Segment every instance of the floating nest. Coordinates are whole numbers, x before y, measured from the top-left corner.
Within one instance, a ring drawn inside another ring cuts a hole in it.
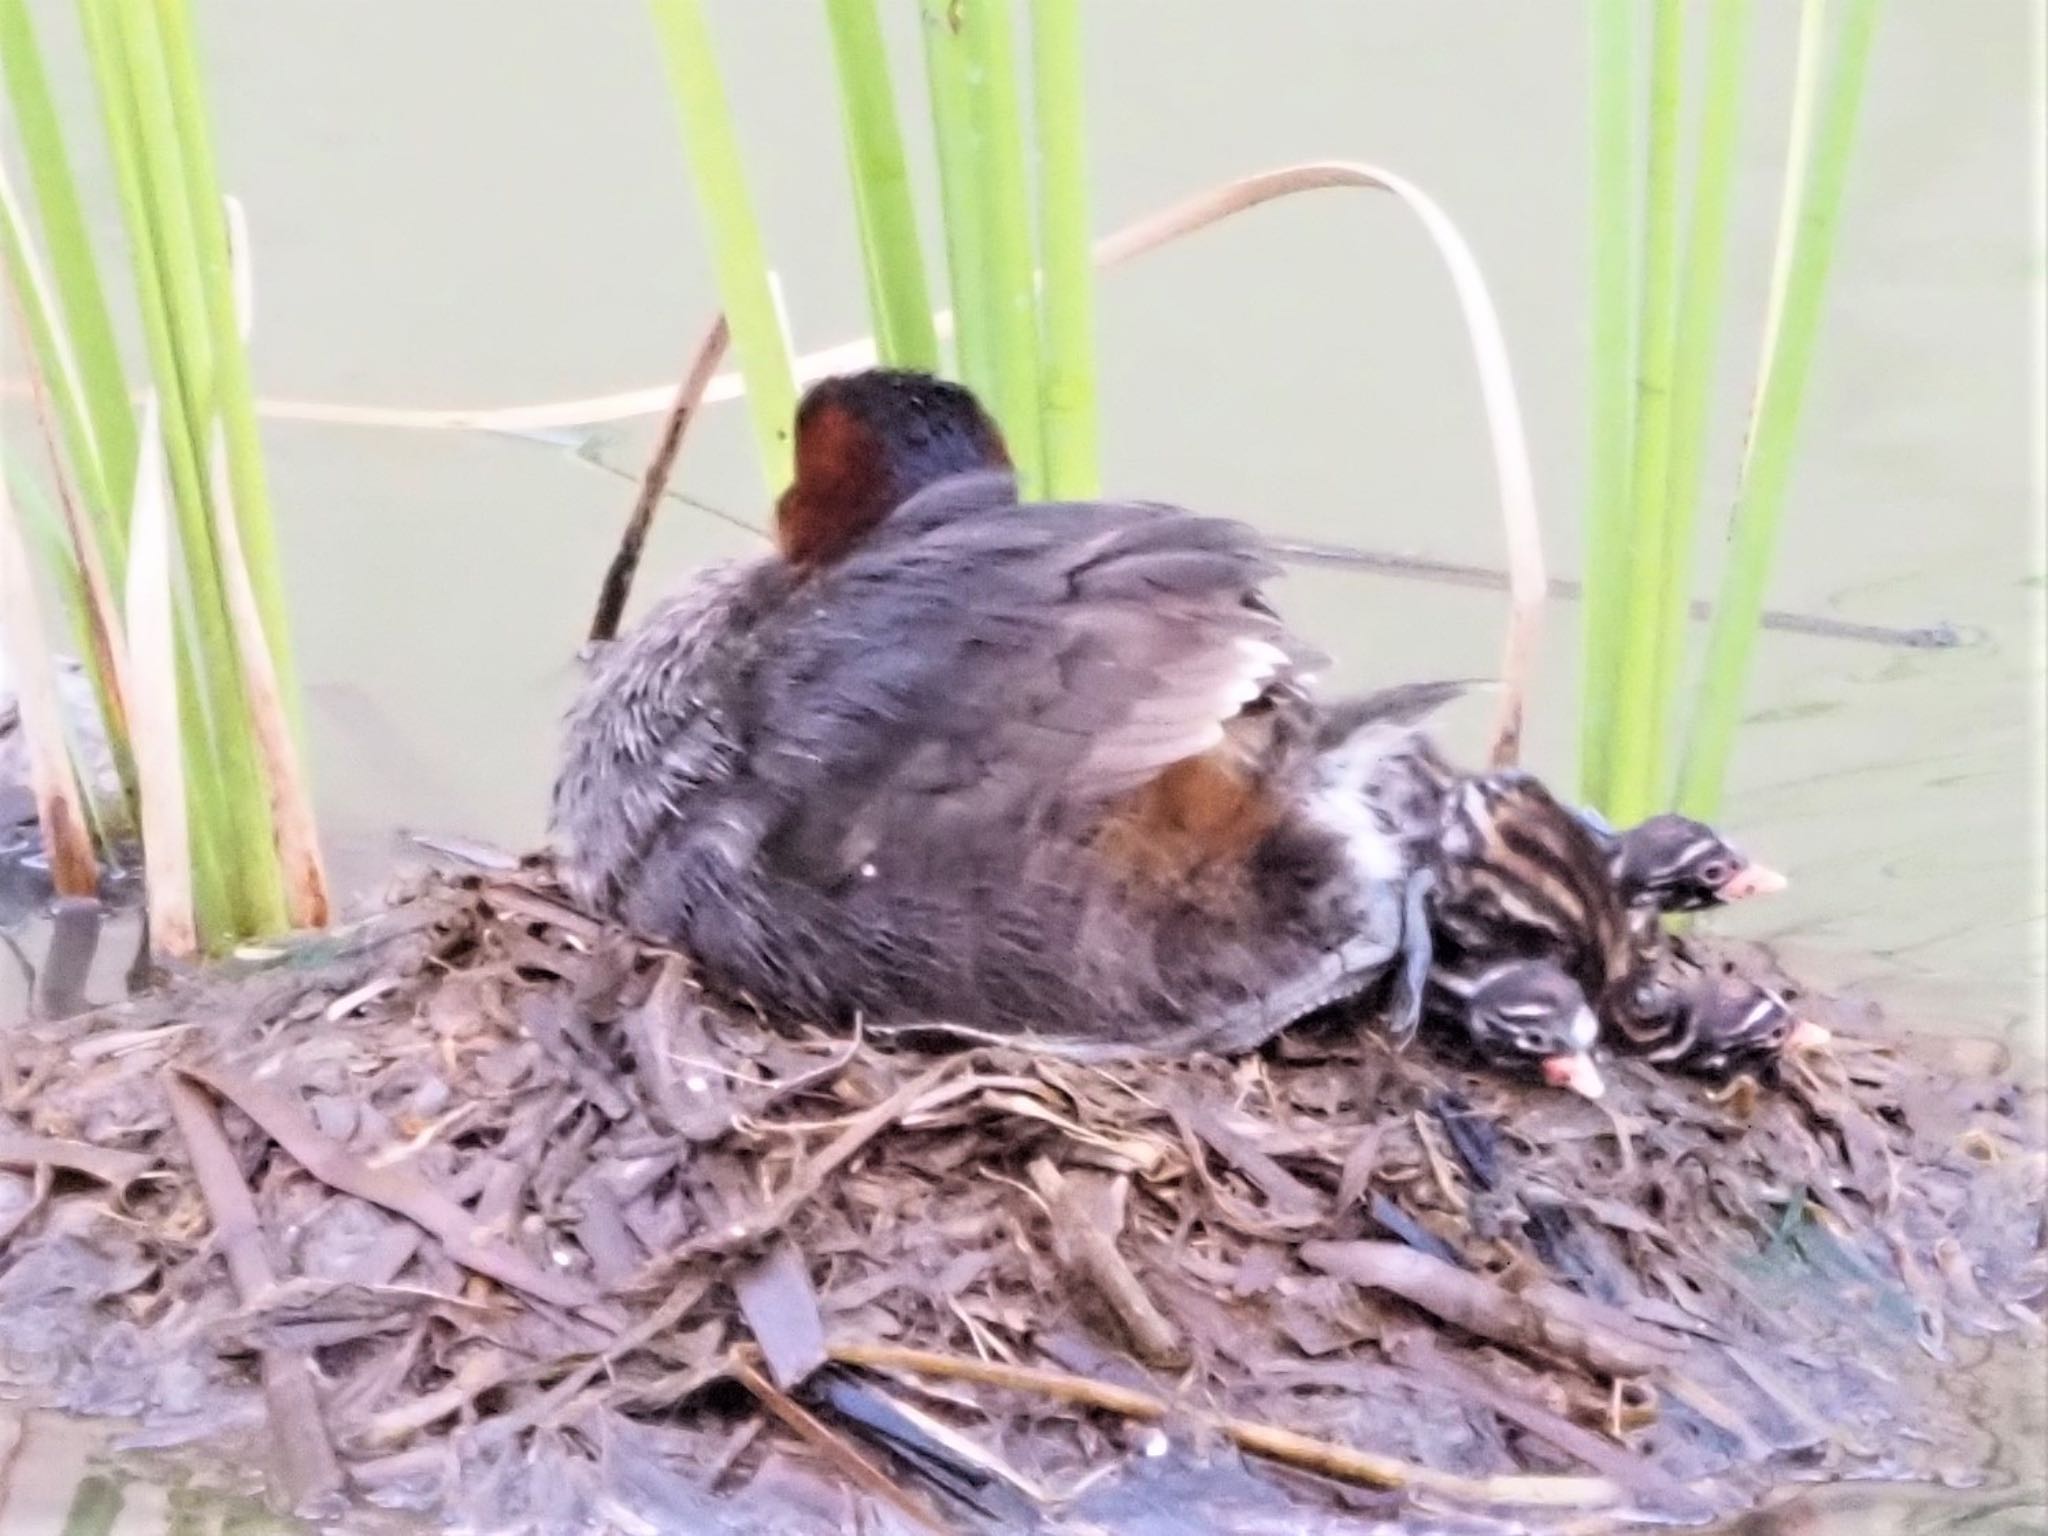
[[[1843,1004],[1804,1000],[1841,1038],[1831,1051],[1721,1090],[1619,1062],[1602,1104],[1503,1080],[1430,1039],[1397,1054],[1361,1016],[1290,1032],[1257,1057],[1080,1065],[1021,1042],[920,1049],[909,1039],[794,1032],[701,993],[684,957],[612,933],[566,907],[540,867],[485,875],[433,875],[358,929],[193,977],[149,998],[0,1035],[0,1343],[8,1373],[74,1411],[125,1418],[131,1447],[255,1437],[279,1504],[320,1513],[357,1500],[495,1530],[1192,1529],[1559,1528],[1726,1513],[1790,1476],[1942,1476],[1982,1453],[1938,1383],[1983,1335],[2039,1328],[2044,1168],[2035,1103],[1954,1042],[1914,1044]]]

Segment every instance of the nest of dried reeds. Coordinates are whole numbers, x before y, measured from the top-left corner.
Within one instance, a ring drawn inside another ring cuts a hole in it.
[[[1961,1336],[2037,1326],[2044,1161],[2023,1096],[1979,1063],[1943,1062],[1806,1000],[1845,1039],[1771,1081],[1718,1091],[1622,1063],[1602,1105],[1508,1082],[1425,1044],[1397,1054],[1359,1017],[1290,1033],[1258,1057],[1080,1065],[1022,1043],[927,1052],[904,1040],[789,1032],[699,992],[685,958],[608,932],[566,907],[536,871],[432,879],[364,926],[123,1006],[5,1036],[0,1113],[0,1348],[68,1408],[136,1419],[144,1443],[263,1432],[275,1496],[304,1510],[353,1495],[497,1528],[728,1529],[771,1507],[775,1529],[838,1529],[849,1498],[904,1522],[956,1529],[1115,1521],[1139,1530],[1162,1450],[1187,1476],[1240,1460],[1261,1472],[1202,1498],[1211,1519],[1285,1499],[1289,1526],[1425,1507],[1534,1523],[1633,1512],[1695,1516],[1740,1504],[1787,1471],[1927,1474],[1951,1444],[1934,1382]]]

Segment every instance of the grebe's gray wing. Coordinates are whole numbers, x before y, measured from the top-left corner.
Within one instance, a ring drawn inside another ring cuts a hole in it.
[[[959,486],[941,485],[900,507],[867,545],[824,573],[771,620],[758,657],[754,701],[763,725],[753,771],[779,786],[790,817],[778,845],[813,880],[864,873],[885,846],[906,857],[972,858],[978,837],[1013,837],[1054,809],[1070,813],[1142,787],[1168,767],[1218,748],[1236,717],[1298,684],[1316,662],[1258,597],[1274,569],[1246,525],[1139,502],[958,506]]]

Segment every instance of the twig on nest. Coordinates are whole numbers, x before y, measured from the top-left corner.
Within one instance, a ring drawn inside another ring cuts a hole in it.
[[[726,317],[721,310],[701,340],[690,367],[679,386],[618,547],[606,573],[588,637],[593,644],[608,641],[616,635],[654,515],[670,477],[684,437],[727,350],[730,336]]]
[[[603,1350],[580,1362],[541,1393],[520,1406],[502,1412],[480,1423],[472,1433],[477,1443],[502,1443],[537,1425],[561,1421],[569,1407],[599,1375],[607,1372],[622,1358],[675,1327],[699,1303],[712,1285],[712,1276],[701,1272],[686,1273],[661,1303],[630,1326],[618,1332]],[[702,1383],[686,1384],[670,1380],[668,1395],[660,1399],[664,1405],[676,1401]],[[540,1372],[531,1370],[521,1374],[537,1379]],[[698,1376],[702,1373],[686,1372],[683,1377]],[[717,1365],[718,1374],[725,1370],[722,1362]]]
[[[372,1417],[360,1435],[363,1447],[380,1451],[399,1444],[411,1434],[467,1409],[478,1397],[504,1383],[512,1374],[511,1362],[500,1350],[487,1348],[464,1356],[448,1383],[435,1391],[409,1397]]]
[[[485,890],[486,897],[502,914],[517,921],[545,923],[576,939],[589,943],[596,942],[605,932],[602,924],[562,902],[522,885],[500,881],[491,883]]]
[[[104,1147],[86,1142],[39,1135],[0,1132],[0,1167],[31,1170],[53,1168],[79,1173],[120,1190],[127,1187],[155,1167],[157,1160],[147,1154]]]
[[[1051,1222],[1056,1254],[1067,1269],[1097,1293],[1118,1319],[1135,1353],[1149,1365],[1175,1369],[1187,1363],[1187,1348],[1175,1324],[1161,1312],[1121,1252],[1116,1239],[1123,1229],[1126,1179],[1112,1183],[1099,1177],[1067,1179],[1046,1157],[1035,1158],[1027,1169],[1033,1186],[1045,1202]]]
[[[1470,1505],[1575,1508],[1610,1507],[1622,1502],[1621,1488],[1609,1478],[1524,1475],[1468,1478],[1388,1456],[1362,1451],[1246,1419],[1194,1416],[1243,1451],[1298,1469],[1357,1485],[1435,1495]],[[842,1364],[971,1381],[1004,1389],[1036,1394],[1150,1423],[1161,1422],[1173,1410],[1167,1402],[1144,1392],[1062,1372],[891,1345],[845,1343],[832,1346],[831,1357]]]
[[[1565,1317],[1486,1278],[1456,1268],[1420,1252],[1392,1242],[1307,1242],[1300,1251],[1304,1263],[1361,1287],[1391,1292],[1465,1331],[1522,1349],[1559,1356],[1609,1376],[1641,1376],[1672,1364],[1672,1355],[1625,1336],[1582,1314]]]
[[[217,1106],[187,1078],[175,1072],[164,1073],[164,1090],[192,1165],[194,1177],[213,1216],[215,1233],[237,1293],[246,1305],[272,1290],[275,1280],[255,1205],[222,1127]],[[309,1356],[265,1344],[258,1352],[280,1490],[289,1511],[308,1514],[341,1491],[342,1477],[315,1392]]]

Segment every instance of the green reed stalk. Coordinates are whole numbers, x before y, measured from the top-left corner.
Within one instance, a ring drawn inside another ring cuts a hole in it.
[[[140,316],[162,422],[157,452],[168,469],[170,498],[180,525],[186,602],[174,635],[178,719],[185,763],[182,785],[187,801],[195,919],[208,947],[224,947],[243,934],[259,931],[252,920],[258,904],[234,896],[227,872],[247,844],[236,828],[236,806],[255,793],[253,751],[233,749],[239,720],[231,633],[210,557],[199,440],[186,399],[204,390],[208,336],[203,325],[176,326],[167,268],[176,259],[156,211],[159,201],[148,164],[137,75],[149,73],[147,60],[130,58],[143,50],[125,25],[135,16],[113,0],[82,0],[80,14],[97,84],[132,261]],[[261,857],[235,877],[244,883],[261,879],[270,865]],[[182,209],[182,172],[174,180],[173,206]],[[166,138],[156,158],[175,155],[175,145]],[[176,581],[179,566],[165,565],[165,581]],[[138,738],[138,759],[152,748]]]
[[[216,571],[235,644],[238,679],[246,706],[245,737],[265,787],[282,922],[296,928],[325,927],[331,908],[305,760],[303,723],[286,598],[247,352],[247,336],[254,314],[244,312],[250,256],[230,238],[227,200],[220,182],[188,0],[160,0],[166,63],[180,139],[185,148],[186,190],[198,242],[207,316],[214,350],[217,423],[203,449],[209,463]]]
[[[1583,600],[1580,772],[1581,797],[1597,806],[1609,804],[1611,742],[1625,607],[1626,530],[1633,421],[1629,361],[1633,354],[1634,243],[1637,220],[1634,86],[1638,40],[1636,0],[1593,0],[1590,46],[1592,170],[1591,425]]]
[[[1043,253],[1044,346],[1040,400],[1047,495],[1058,500],[1096,496],[1100,488],[1096,390],[1094,278],[1086,151],[1081,0],[1033,0],[1031,12],[1035,123],[1039,150],[1040,229]]]
[[[1846,0],[1834,61],[1814,122],[1808,177],[1795,219],[1780,227],[1778,241],[1790,244],[1775,344],[1763,359],[1748,454],[1733,516],[1728,557],[1716,605],[1679,785],[1679,805],[1690,814],[1709,817],[1718,811],[1763,605],[1805,386],[1813,358],[1827,279],[1878,15],[1878,0]]]
[[[57,357],[43,358],[44,373],[59,400],[74,394],[80,419],[66,426],[67,438],[90,427],[90,451],[67,445],[77,480],[90,505],[114,579],[119,581],[125,560],[125,518],[132,492],[136,447],[134,413],[76,182],[25,0],[0,0],[0,59],[50,261],[51,278],[62,323],[56,332],[68,341],[70,367],[59,367]]]
[[[990,272],[984,246],[985,229],[979,211],[983,147],[968,85],[970,70],[962,0],[921,0],[921,14],[926,70],[937,158],[954,334],[955,372],[983,402],[995,399],[997,343]]]
[[[1618,822],[1634,821],[1650,811],[1657,758],[1655,689],[1661,586],[1657,576],[1664,558],[1674,352],[1673,297],[1677,284],[1677,206],[1684,0],[1658,0],[1652,18],[1649,123],[1640,314],[1637,338],[1637,400],[1626,545],[1627,559],[1620,587],[1626,615],[1617,667],[1607,811]]]
[[[735,352],[747,385],[748,402],[768,486],[777,493],[790,482],[796,389],[788,345],[771,288],[761,235],[747,188],[734,126],[700,0],[649,0],[679,116],[689,168],[706,229]]]
[[[221,570],[221,552],[213,533],[205,468],[228,363],[218,347],[208,305],[201,233],[191,205],[193,152],[182,136],[159,7],[113,7],[114,29],[132,93],[135,159],[142,172],[148,243],[158,269],[156,291],[166,302],[158,346],[168,346],[168,385],[164,363],[158,365],[184,575],[199,639],[199,659],[220,782],[216,826],[233,873],[228,889],[235,937],[274,932],[287,927],[268,789],[251,731],[248,701]]]
[[[166,451],[162,421],[179,411],[175,356],[154,249],[129,74],[112,0],[80,0],[79,17],[100,103],[106,139],[126,229],[144,337],[158,388],[150,392],[158,425],[137,433],[138,453],[132,479],[134,502],[125,512],[131,531],[146,488],[153,503],[162,501],[162,470],[174,463],[187,494],[202,484],[185,436],[183,456]],[[227,887],[230,806],[200,683],[201,619],[190,613],[185,627],[163,626],[164,658],[129,625],[137,696],[132,702],[136,717],[150,715],[149,676],[173,676],[177,733],[183,764],[176,777],[187,857],[174,861],[151,859],[150,883],[154,888],[167,861],[184,874],[184,891],[150,891],[151,904],[181,907],[191,913],[191,924],[225,945],[237,929]],[[145,848],[164,831],[149,827],[150,771],[145,765],[169,749],[136,718],[132,743],[141,781]],[[132,619],[143,584],[174,581],[172,567],[163,563],[160,578],[129,569],[125,602]],[[152,925],[152,944],[161,948],[165,937]]]
[[[12,534],[0,527],[0,537],[18,540],[24,559],[21,570],[42,573],[41,590],[54,591],[81,650],[93,662],[89,670],[100,719],[108,722],[107,737],[119,784],[112,800],[100,797],[98,781],[88,774],[79,727],[88,725],[58,711],[57,748],[68,764],[65,783],[76,787],[66,798],[81,812],[88,831],[87,847],[108,850],[135,828],[135,786],[123,692],[101,682],[114,671],[104,646],[106,612],[99,607],[72,540],[82,522],[86,538],[94,538],[81,512],[53,512],[42,495],[42,486],[11,462],[0,442],[0,512],[16,524]],[[34,632],[25,638],[9,632],[18,616],[5,611],[8,600],[0,600],[0,651],[21,677],[17,695],[31,686],[54,686],[60,665],[43,628],[38,594],[19,606]],[[38,820],[44,825],[45,851],[53,866],[65,856],[52,840],[33,773],[28,786],[38,797]],[[32,768],[39,749],[24,708],[22,726]],[[0,365],[5,365],[7,332],[0,328]]]
[[[20,520],[23,535],[47,586],[55,591],[68,610],[84,600],[84,584],[61,517],[45,502],[42,485],[17,465],[0,456],[0,490],[15,497],[15,514]],[[73,614],[81,637],[85,615],[80,611]],[[0,329],[0,350],[4,350],[8,333]]]
[[[1690,615],[1692,562],[1701,492],[1701,467],[1715,363],[1730,195],[1737,147],[1737,124],[1750,0],[1709,0],[1701,123],[1675,339],[1669,470],[1664,507],[1666,521],[1658,583],[1660,622],[1655,683],[1651,698],[1658,755],[1651,785],[1661,794],[1669,783],[1668,742]]]
[[[990,315],[995,348],[993,393],[989,401],[1003,431],[1017,474],[1020,492],[1028,499],[1042,494],[1044,475],[1039,399],[1039,338],[1030,188],[1009,0],[961,0],[969,62],[968,96],[981,147],[978,208],[982,247],[991,277]]]
[[[1802,0],[1795,58],[1795,70],[1786,136],[1787,147],[1779,192],[1778,237],[1774,239],[1766,312],[1758,349],[1758,368],[1753,384],[1749,410],[1754,418],[1770,373],[1766,364],[1777,352],[1799,211],[1807,193],[1813,137],[1813,116],[1820,96],[1828,49],[1828,0]],[[1741,473],[1746,474],[1754,444],[1754,437],[1744,437]]]
[[[824,0],[841,90],[842,120],[879,356],[888,365],[937,371],[940,356],[902,137],[875,0]]]
[[[253,589],[280,697],[295,732],[300,731],[299,698],[287,606],[246,348],[239,330],[225,211],[188,0],[159,0],[164,60],[184,170],[187,208],[195,237],[197,262],[214,366],[214,407],[219,413],[224,441],[227,476],[241,549],[241,562]]]

